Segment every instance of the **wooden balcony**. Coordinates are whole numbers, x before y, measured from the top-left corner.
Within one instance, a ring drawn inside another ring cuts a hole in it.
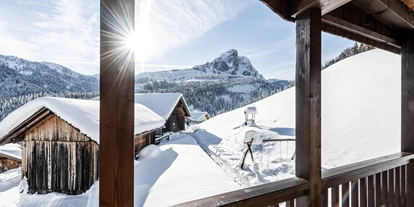
[[[407,206],[407,182],[408,176],[414,176],[414,174],[407,173],[408,165],[414,165],[414,154],[402,152],[390,155],[323,171],[322,176],[322,206],[326,207],[331,206],[349,206],[353,207],[362,206]],[[218,195],[177,205],[175,207],[197,207],[224,206],[255,206],[260,207],[277,206],[284,203],[288,207],[294,207],[296,199],[309,195],[309,182],[300,178],[292,178],[284,180]]]
[[[296,151],[296,178],[232,192],[179,205],[180,206],[277,206],[281,203],[285,203],[289,206],[352,206],[414,206],[414,164],[410,163],[414,158],[414,93],[414,10],[410,8],[413,0],[260,0],[283,19],[296,23]],[[324,171],[321,168],[321,90],[321,35],[322,31],[374,46],[401,55],[401,153]],[[101,0],[101,35],[100,86],[101,98],[100,137],[101,141],[100,150],[100,206],[133,206],[134,195],[133,182],[134,177],[133,166],[133,134],[134,80],[134,52],[121,52],[119,38],[131,31],[124,31],[126,26],[134,27],[134,0]]]

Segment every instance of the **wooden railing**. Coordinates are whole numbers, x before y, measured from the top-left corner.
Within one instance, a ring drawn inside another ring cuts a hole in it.
[[[410,162],[414,161],[414,154],[402,152],[387,156],[356,163],[336,168],[323,171],[322,176],[322,203],[324,207],[373,206],[407,206],[405,200],[414,198],[407,198],[407,176],[414,176],[407,172],[407,167]],[[295,207],[295,199],[309,195],[309,183],[305,180],[298,178],[292,178],[280,181],[235,191],[176,205],[181,207],[198,206],[196,207],[213,206],[229,206],[233,207],[250,206],[267,207],[271,206],[275,207],[281,204],[286,204],[280,206]]]
[[[337,168],[324,171],[322,175],[322,200],[323,206],[341,206],[345,207],[352,206],[406,206],[406,193],[407,176],[414,176],[407,173],[407,165],[414,159],[414,155],[409,153],[398,153],[392,155],[374,159]]]

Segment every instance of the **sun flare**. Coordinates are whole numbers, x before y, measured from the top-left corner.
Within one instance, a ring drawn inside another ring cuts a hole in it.
[[[127,36],[125,43],[127,47],[135,52],[135,57],[138,62],[141,63],[148,59],[151,54],[152,50],[151,51],[152,45],[152,40],[150,35],[148,35],[148,32],[140,31],[142,32],[133,32]]]

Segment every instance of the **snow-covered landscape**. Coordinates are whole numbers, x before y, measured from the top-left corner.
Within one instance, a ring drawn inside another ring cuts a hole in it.
[[[294,160],[295,146],[293,141],[274,141],[278,139],[295,139],[295,89],[294,87],[249,105],[258,108],[254,123],[245,123],[244,107],[216,116],[200,124],[192,126],[185,130],[171,135],[170,140],[160,145],[150,145],[142,150],[138,159],[135,163],[135,206],[167,206],[235,190],[293,177],[295,172]],[[322,71],[322,168],[327,169],[398,152],[400,147],[400,56],[379,50],[372,50],[343,60]],[[0,174],[0,206],[98,206],[98,181],[86,193],[72,196],[56,193],[30,195],[25,193],[27,189],[25,180],[21,181],[20,168]],[[252,133],[261,140],[252,144],[254,162],[248,154],[244,169],[239,168],[248,146],[244,143],[246,132]],[[261,142],[270,139],[274,140],[270,142]],[[375,148],[369,143],[376,143]]]

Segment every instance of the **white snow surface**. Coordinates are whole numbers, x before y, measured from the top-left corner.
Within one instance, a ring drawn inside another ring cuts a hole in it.
[[[33,100],[12,112],[0,123],[0,138],[3,137],[20,124],[42,108],[44,107],[52,111],[58,116],[73,126],[79,129],[81,133],[85,134],[92,139],[99,143],[99,115],[100,101],[83,100],[48,97],[44,97]],[[135,104],[134,132],[136,134],[161,127],[165,124],[165,120],[146,107],[140,104]]]
[[[174,134],[170,141],[160,146],[150,145],[143,149],[140,154],[140,158],[135,162],[135,172],[134,186],[135,192],[135,206],[138,207],[144,206],[149,207],[169,206],[230,191],[241,189],[241,186],[237,185],[228,174],[225,173],[203,150],[192,137],[184,134]],[[0,207],[5,206],[56,206],[97,207],[99,203],[99,182],[96,182],[86,193],[74,196],[57,193],[51,193],[43,195],[19,193],[20,169],[16,169],[0,174]],[[24,179],[21,184],[25,185]]]
[[[322,71],[322,169],[346,165],[356,162],[400,152],[400,126],[401,86],[400,56],[379,50],[372,50],[343,60]],[[262,145],[253,145],[254,163],[248,154],[244,170],[240,169],[241,159],[248,147],[243,143],[245,132],[253,129],[264,139],[295,138],[295,87],[254,103],[254,105],[261,113],[256,116],[255,124],[244,127],[244,107],[217,116],[190,129],[195,131],[191,134],[210,155],[218,163],[242,185],[246,187],[286,178],[294,175],[294,163],[291,159],[295,149],[294,142],[267,142]]]
[[[7,144],[3,146],[0,146],[0,155],[4,155],[15,158],[20,160],[22,159],[21,152],[21,145],[17,144]]]
[[[135,192],[136,206],[169,206],[230,191],[241,189],[241,186],[237,185],[230,176],[221,169],[203,150],[192,137],[184,134],[174,134],[169,142],[159,147],[151,145],[145,148],[141,153],[141,155],[136,164],[135,171]]]

